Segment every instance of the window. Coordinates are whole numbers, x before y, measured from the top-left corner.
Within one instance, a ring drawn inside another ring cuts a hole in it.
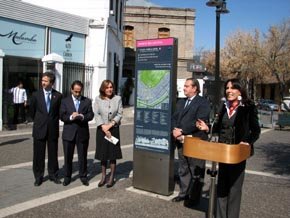
[[[124,47],[134,48],[134,27],[132,26],[125,26],[124,29]]]
[[[158,31],[158,38],[166,38],[170,37],[170,29],[166,28],[159,28]]]

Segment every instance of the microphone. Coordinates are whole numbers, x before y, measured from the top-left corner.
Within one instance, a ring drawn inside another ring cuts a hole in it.
[[[210,134],[209,133],[210,136],[208,140],[209,141],[211,141],[213,136],[213,132],[212,134],[213,130],[213,128],[219,117],[219,116],[218,112],[217,115],[216,113],[212,122],[210,124],[211,128],[210,126],[210,132],[209,130]]]

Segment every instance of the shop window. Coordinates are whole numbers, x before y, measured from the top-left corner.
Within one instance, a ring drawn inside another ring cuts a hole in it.
[[[170,29],[166,28],[159,28],[158,31],[158,38],[166,38],[170,37]]]
[[[134,27],[132,26],[125,26],[124,29],[124,47],[127,48],[125,47],[130,48],[134,48]]]

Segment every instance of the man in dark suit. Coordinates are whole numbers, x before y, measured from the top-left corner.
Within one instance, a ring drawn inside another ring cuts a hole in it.
[[[72,95],[67,97],[63,99],[61,104],[60,115],[61,119],[64,123],[63,134],[62,134],[64,153],[64,160],[65,178],[63,184],[65,186],[69,185],[71,181],[72,169],[72,163],[75,145],[77,146],[78,157],[79,167],[79,174],[82,184],[88,186],[89,184],[87,177],[87,154],[89,142],[89,129],[88,122],[92,120],[94,116],[91,100],[81,95],[83,88],[83,84],[77,80],[72,83],[71,87],[71,91]]]
[[[197,119],[200,119],[206,122],[208,122],[210,111],[210,106],[208,101],[204,98],[199,95],[200,91],[200,88],[198,80],[192,78],[188,78],[185,82],[183,90],[185,95],[188,99],[182,99],[178,101],[176,106],[176,110],[172,118],[172,134],[175,141],[175,146],[178,148],[179,166],[178,172],[180,180],[180,191],[177,197],[172,199],[173,202],[178,202],[188,199],[187,191],[191,178],[189,166],[194,177],[200,178],[201,180],[204,178],[205,168],[205,161],[197,159],[184,157],[183,154],[183,146],[182,142],[185,135],[191,135],[203,139],[207,140],[207,132],[199,130],[196,126]]]
[[[34,186],[39,186],[42,184],[43,180],[45,165],[45,157],[46,143],[48,150],[48,168],[49,180],[59,185],[61,182],[58,177],[59,166],[58,163],[58,148],[59,126],[59,110],[62,98],[62,94],[52,88],[55,81],[55,75],[50,72],[45,72],[42,76],[42,89],[34,93],[31,99],[30,110],[30,114],[33,120],[33,133],[32,131],[33,139],[33,171],[35,179]]]

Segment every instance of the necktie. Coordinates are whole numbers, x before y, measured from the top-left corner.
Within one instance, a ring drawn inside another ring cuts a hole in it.
[[[191,99],[189,97],[187,100],[184,108],[188,107],[191,102]]]
[[[51,100],[50,97],[50,92],[46,92],[46,104],[47,112],[49,112]]]
[[[78,99],[77,100],[76,98],[75,103],[76,112],[78,112],[79,106],[80,103]]]

